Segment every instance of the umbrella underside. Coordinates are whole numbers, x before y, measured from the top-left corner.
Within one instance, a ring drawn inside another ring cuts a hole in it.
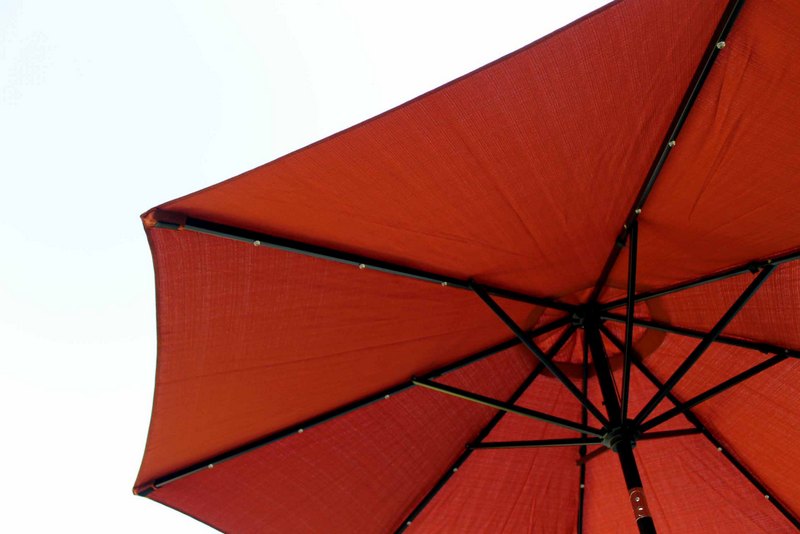
[[[535,43],[374,119],[221,184],[160,206],[143,216],[156,271],[159,355],[151,428],[135,491],[225,531],[294,532],[701,532],[789,532],[800,528],[795,445],[800,437],[800,318],[800,245],[797,126],[800,122],[800,68],[792,57],[800,42],[800,8],[794,2],[617,1]]]

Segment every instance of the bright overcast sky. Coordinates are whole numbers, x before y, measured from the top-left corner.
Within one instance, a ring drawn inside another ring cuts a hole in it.
[[[0,0],[0,169],[3,215],[0,219],[0,401],[2,408],[0,532],[210,532],[209,527],[130,492],[144,448],[152,400],[156,350],[153,272],[149,249],[138,216],[150,207],[237,174],[370,117],[535,40],[604,3],[600,0],[547,2],[327,1],[202,2],[198,0],[74,1]]]

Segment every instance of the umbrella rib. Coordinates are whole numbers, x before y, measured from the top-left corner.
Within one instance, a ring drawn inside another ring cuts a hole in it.
[[[483,441],[469,445],[470,449],[510,449],[533,448],[577,446],[598,445],[603,445],[603,438],[590,438],[583,437],[579,438],[560,438],[536,440],[494,441]],[[657,432],[648,432],[638,437],[637,441],[661,439],[687,436],[688,435],[696,435],[701,432],[696,428],[691,428]]]
[[[442,286],[460,289],[469,289],[469,282],[452,277],[371,258],[334,249],[315,245],[231,226],[171,213],[159,212],[160,216],[170,220],[183,221],[179,223],[162,221],[155,223],[155,228],[190,231],[202,234],[246,243],[331,261],[399,276],[438,284]],[[568,312],[576,311],[576,306],[553,299],[490,286],[485,286],[493,295],[504,298]]]
[[[593,304],[597,302],[620,253],[625,243],[633,221],[637,220],[648,197],[668,157],[676,143],[677,138],[718,55],[724,47],[724,42],[745,0],[730,0],[723,15],[683,97],[660,148],[638,193],[636,199],[625,220],[620,232],[597,280],[589,300]]]
[[[466,461],[473,454],[473,449],[467,446],[460,456],[448,468],[421,500],[401,523],[394,533],[399,534],[405,531]],[[510,403],[515,403],[531,385],[544,369],[543,365],[539,364],[506,401]],[[497,412],[482,430],[475,437],[474,441],[481,441],[487,437],[505,415],[507,411],[499,410]],[[562,336],[556,343],[551,354],[555,355],[569,336]]]
[[[344,405],[286,428],[257,439],[181,469],[162,476],[149,483],[138,486],[134,491],[137,495],[146,496],[154,490],[183,478],[268,445],[272,443],[372,404],[413,387],[413,382],[407,381]],[[425,374],[424,377],[428,379],[439,377],[519,345],[519,339],[513,338],[492,346]],[[535,337],[553,331],[571,322],[570,316],[553,321],[527,333],[528,336]]]
[[[798,351],[768,343],[752,341],[721,335],[714,340],[714,343],[733,346],[755,350],[764,353],[769,353],[776,354],[780,353],[785,354],[789,357],[800,358],[800,351]],[[696,330],[651,320],[634,318],[633,323],[638,326],[693,338],[702,338],[708,335],[708,332]],[[626,318],[617,314],[604,313],[601,317],[607,320],[624,323]]]
[[[700,430],[696,428],[691,428],[687,429],[679,429],[667,431],[654,432],[650,432],[643,434],[637,438],[637,441],[643,441],[668,438],[681,437],[689,435],[695,435],[700,434]]]
[[[599,447],[594,450],[581,456],[575,463],[580,466],[584,466],[591,460],[607,452],[611,451],[611,449],[606,447]]]
[[[577,524],[577,534],[583,534],[585,492],[586,472],[585,462],[581,461],[586,457],[587,451],[587,445],[581,445],[578,450],[579,460],[578,464],[579,468],[579,486]],[[589,362],[588,355],[588,342],[585,333],[582,336],[582,348],[583,352],[582,365],[581,390],[584,395],[588,397]],[[581,424],[588,424],[588,413],[586,407],[581,406]],[[581,438],[586,438],[586,434],[581,434]]]
[[[507,326],[520,340],[523,344],[545,367],[549,371],[569,390],[571,394],[605,426],[609,424],[608,420],[602,413],[572,382],[555,363],[551,361],[537,345],[529,337],[524,335],[524,331],[516,323],[492,298],[484,287],[471,281],[470,287]]]
[[[774,270],[775,265],[767,265],[761,272],[750,284],[730,307],[707,335],[703,337],[696,347],[647,404],[641,410],[634,420],[636,425],[640,425],[644,420],[656,407],[685,374],[689,371],[716,338],[720,335],[722,331],[739,312]]]
[[[695,435],[701,433],[700,429],[695,428],[693,429],[684,429],[660,432],[652,432],[640,435],[637,439],[637,441],[642,441],[678,437],[689,435]],[[585,465],[591,460],[611,450],[610,448],[604,447],[599,447],[590,453],[581,456],[581,457],[576,463],[581,467],[585,469]]]
[[[692,408],[762,372],[787,359],[788,356],[784,354],[778,354],[758,364],[699,394],[683,403],[684,408]],[[682,410],[677,407],[663,413],[646,421],[641,425],[640,429],[643,433],[681,414]]]
[[[415,378],[411,381],[416,385],[479,404],[483,405],[558,426],[571,430],[600,437],[605,434],[604,429],[598,429],[549,414],[527,408],[444,384],[420,378]]]
[[[625,327],[625,343],[623,353],[623,370],[620,405],[621,407],[621,419],[623,422],[627,420],[629,397],[630,363],[630,358],[629,354],[632,348],[633,336],[633,322],[635,307],[634,299],[636,287],[636,272],[638,241],[638,221],[634,220],[631,224],[631,229],[628,239],[629,252],[627,292],[628,296]]]
[[[477,442],[468,446],[473,449],[508,449],[531,448],[557,447],[574,446],[599,445],[603,443],[602,437],[590,438],[580,437],[582,438],[561,438],[534,440],[501,441]]]
[[[681,408],[683,414],[690,423],[695,426],[706,439],[764,496],[768,498],[769,502],[796,528],[800,530],[800,520],[770,492],[733,454],[723,447],[722,443],[710,432],[692,410],[684,407],[682,402],[669,391],[666,396],[675,406]],[[652,371],[645,365],[634,351],[631,360],[634,366],[656,387],[660,388],[664,385]],[[604,332],[607,336],[610,332]]]
[[[638,303],[697,287],[750,272],[754,274],[768,265],[779,265],[800,260],[800,250],[788,253],[763,260],[749,262],[726,270],[704,276],[699,278],[658,289],[643,292],[636,295],[634,301]],[[607,311],[625,305],[628,297],[622,297],[601,305],[602,310]]]

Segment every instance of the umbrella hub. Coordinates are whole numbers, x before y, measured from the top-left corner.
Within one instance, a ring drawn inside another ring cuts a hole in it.
[[[641,435],[641,433],[631,420],[627,420],[626,422],[609,430],[602,438],[602,444],[615,452],[617,452],[619,445],[626,442],[629,443],[631,447],[635,447],[636,442]]]

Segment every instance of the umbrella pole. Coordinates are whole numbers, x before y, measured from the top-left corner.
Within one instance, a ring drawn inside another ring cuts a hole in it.
[[[629,494],[630,500],[639,532],[643,534],[655,534],[656,529],[648,508],[641,479],[633,452],[634,431],[629,421],[623,421],[621,407],[608,362],[607,356],[599,330],[599,315],[587,316],[584,328],[601,391],[611,425],[611,429],[606,436],[607,446],[617,453]]]

